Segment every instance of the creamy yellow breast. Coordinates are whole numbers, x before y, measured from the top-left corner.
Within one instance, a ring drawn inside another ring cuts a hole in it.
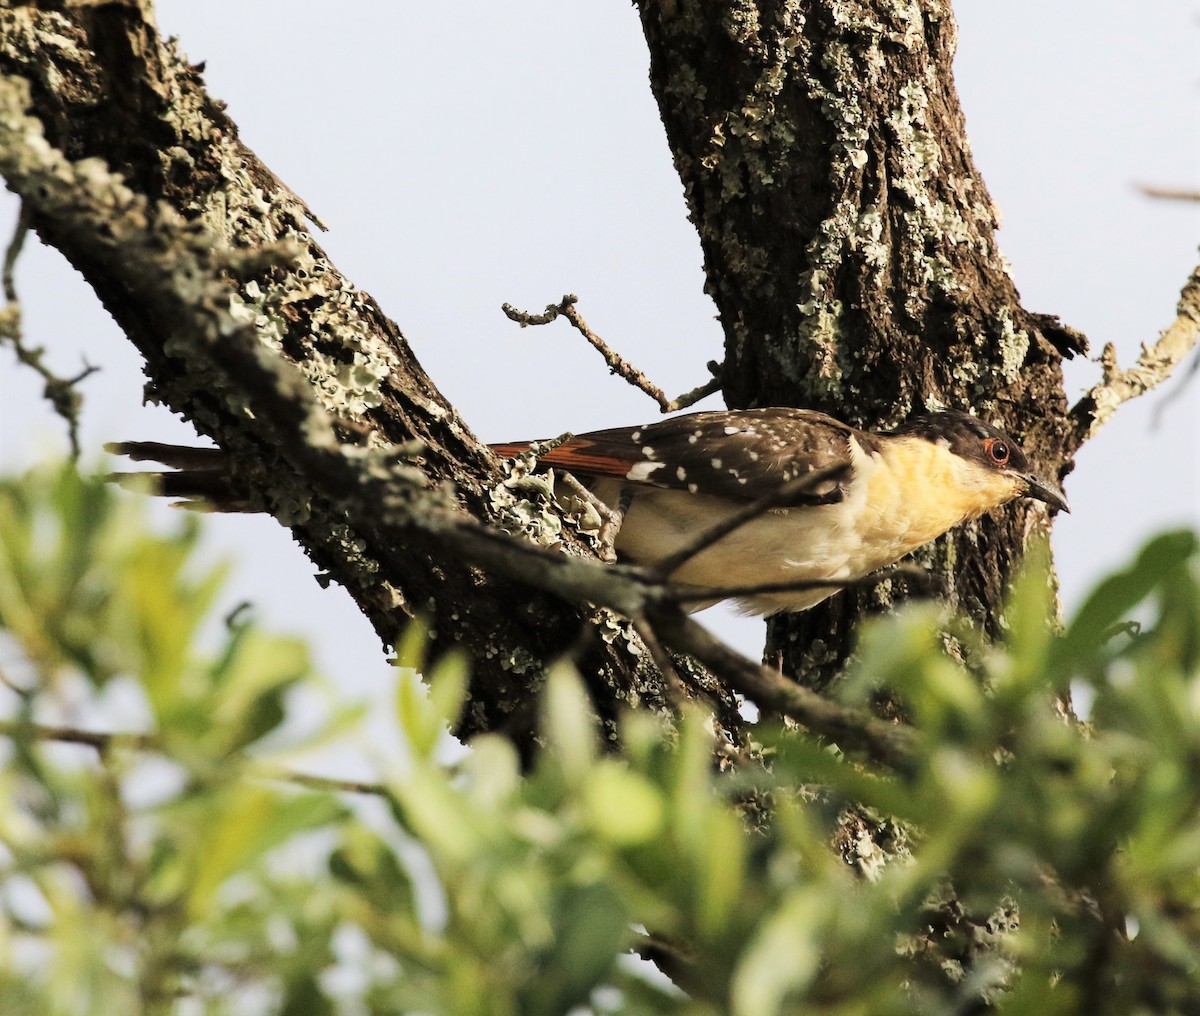
[[[888,564],[941,535],[957,525],[1011,501],[1021,493],[1019,478],[954,454],[945,441],[932,442],[915,436],[891,439],[879,453],[870,456],[870,464],[861,471],[868,488],[857,526],[872,569]]]

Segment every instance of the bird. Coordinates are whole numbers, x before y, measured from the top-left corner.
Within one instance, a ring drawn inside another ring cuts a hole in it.
[[[892,564],[951,529],[1022,497],[1040,500],[1054,510],[1071,511],[1060,487],[1033,472],[1022,448],[1004,432],[965,412],[943,411],[917,416],[890,431],[864,431],[815,410],[772,407],[687,413],[640,426],[585,432],[559,442],[514,442],[489,445],[501,459],[533,454],[539,464],[569,473],[606,508],[616,524],[613,546],[619,561],[667,571],[662,580],[704,592],[690,601],[692,611],[723,599],[734,599],[742,612],[759,616],[806,610],[850,584]],[[233,486],[223,451],[147,442],[121,442],[107,448],[136,460],[154,460],[180,471],[151,475],[160,494],[191,499],[183,505],[223,511],[251,511],[251,502]],[[716,527],[729,530],[709,542],[699,538]],[[132,474],[113,474],[119,482]]]
[[[689,413],[637,427],[602,430],[571,437],[537,457],[539,463],[568,472],[610,509],[621,512],[614,544],[618,559],[652,567],[685,555],[669,573],[670,582],[712,592],[691,609],[733,597],[744,614],[765,615],[806,610],[854,582],[890,565],[953,528],[1022,497],[1036,499],[1059,511],[1071,511],[1060,488],[1032,471],[1026,454],[1010,436],[976,417],[960,411],[942,411],[916,417],[889,432],[863,431],[812,409],[773,407]],[[769,498],[786,484],[803,488],[790,501],[764,509],[696,553],[686,553],[698,534],[730,520],[748,504]],[[502,458],[530,452],[531,441],[490,446]]]

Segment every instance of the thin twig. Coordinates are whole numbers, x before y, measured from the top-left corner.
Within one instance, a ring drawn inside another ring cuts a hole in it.
[[[673,412],[691,405],[710,394],[720,390],[719,368],[713,361],[708,365],[714,376],[711,380],[672,400],[643,373],[618,354],[599,336],[593,331],[574,306],[579,298],[572,294],[565,294],[560,303],[548,305],[542,314],[520,311],[507,302],[502,305],[503,312],[513,321],[524,327],[549,324],[561,316],[566,318],[603,357],[611,372],[618,375],[656,401],[664,413]]]
[[[685,688],[667,651],[660,641],[652,625],[644,617],[632,621],[636,631],[649,651],[654,662],[664,679],[667,699],[676,710],[681,709],[687,699]]]
[[[1168,378],[1194,347],[1200,334],[1200,265],[1192,271],[1181,292],[1175,320],[1162,333],[1158,341],[1151,348],[1144,345],[1136,365],[1126,370],[1119,369],[1115,347],[1110,343],[1104,349],[1101,357],[1102,381],[1088,391],[1071,409],[1070,415],[1075,425],[1075,449],[1094,435],[1122,404],[1147,392]]]
[[[32,692],[28,689],[22,687],[18,684],[0,667],[0,685],[6,688],[21,699],[27,701],[31,698]]]
[[[715,598],[742,598],[757,595],[823,589],[838,590],[848,588],[872,587],[896,579],[902,579],[926,588],[934,588],[934,577],[928,571],[914,566],[897,566],[854,579],[836,579],[762,583],[740,586],[707,587],[688,585],[667,588],[661,597],[662,601],[682,603],[711,601]]]
[[[158,738],[153,734],[97,732],[68,727],[30,723],[22,721],[0,720],[0,735],[14,740],[25,739],[36,741],[51,741],[82,745],[104,753],[117,746],[139,751],[159,751]]]
[[[707,366],[713,376],[710,380],[683,394],[672,400],[663,408],[663,412],[668,413],[677,411],[691,406],[709,395],[716,393],[722,389],[721,366],[717,361],[709,361]]]
[[[311,789],[337,793],[350,793],[368,796],[389,797],[390,793],[386,786],[377,783],[340,779],[286,770],[276,770],[255,766],[250,774],[264,778],[291,783]]]
[[[565,432],[554,438],[535,442],[530,444],[527,450],[533,454],[535,458],[539,458],[548,454],[573,440],[575,435],[571,432]]]
[[[1175,188],[1144,184],[1138,184],[1136,189],[1145,196],[1158,199],[1193,202],[1200,202],[1200,190],[1184,188]]]
[[[14,233],[6,250],[3,265],[3,289],[6,302],[10,304],[18,304],[18,299],[15,284],[15,265],[23,249],[25,240],[30,230],[30,217],[26,206],[22,203]]]
[[[162,752],[161,740],[156,734],[142,733],[119,733],[88,731],[67,727],[0,720],[0,736],[12,739],[25,739],[75,744],[91,748],[103,755],[118,747],[144,752]],[[249,772],[252,776],[294,784],[312,789],[386,797],[390,792],[381,784],[337,779],[276,768],[252,763]]]
[[[693,536],[690,540],[671,554],[654,563],[652,570],[654,575],[662,579],[667,579],[684,564],[726,536],[770,510],[794,501],[815,490],[824,482],[844,475],[850,467],[844,463],[823,470],[819,470],[791,480]]]
[[[67,424],[72,459],[78,459],[80,452],[78,435],[79,417],[82,399],[76,388],[85,378],[99,369],[84,362],[84,369],[73,378],[60,378],[43,363],[45,348],[30,348],[24,344],[21,332],[21,312],[15,282],[15,267],[30,229],[30,216],[23,203],[13,236],[7,247],[3,261],[2,284],[6,305],[0,312],[0,341],[7,339],[12,345],[19,362],[31,368],[42,377],[44,384],[43,394],[57,413]]]

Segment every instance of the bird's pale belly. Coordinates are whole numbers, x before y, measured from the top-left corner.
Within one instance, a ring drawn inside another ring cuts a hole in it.
[[[725,589],[778,583],[809,582],[855,578],[864,573],[851,568],[851,561],[861,555],[861,546],[844,504],[789,510],[775,510],[749,522],[685,563],[671,576],[674,582],[702,587]],[[730,513],[730,503],[720,499],[665,490],[640,490],[633,499],[615,545],[623,558],[649,564],[674,552]],[[835,587],[751,595],[739,599],[743,608],[752,614],[804,609],[837,592]],[[597,494],[617,497],[599,485]]]

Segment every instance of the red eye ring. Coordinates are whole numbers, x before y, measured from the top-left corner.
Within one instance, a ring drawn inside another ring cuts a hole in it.
[[[985,450],[992,462],[1001,466],[1007,464],[1009,460],[1011,452],[1010,447],[1007,442],[996,438],[989,438],[985,440]]]

